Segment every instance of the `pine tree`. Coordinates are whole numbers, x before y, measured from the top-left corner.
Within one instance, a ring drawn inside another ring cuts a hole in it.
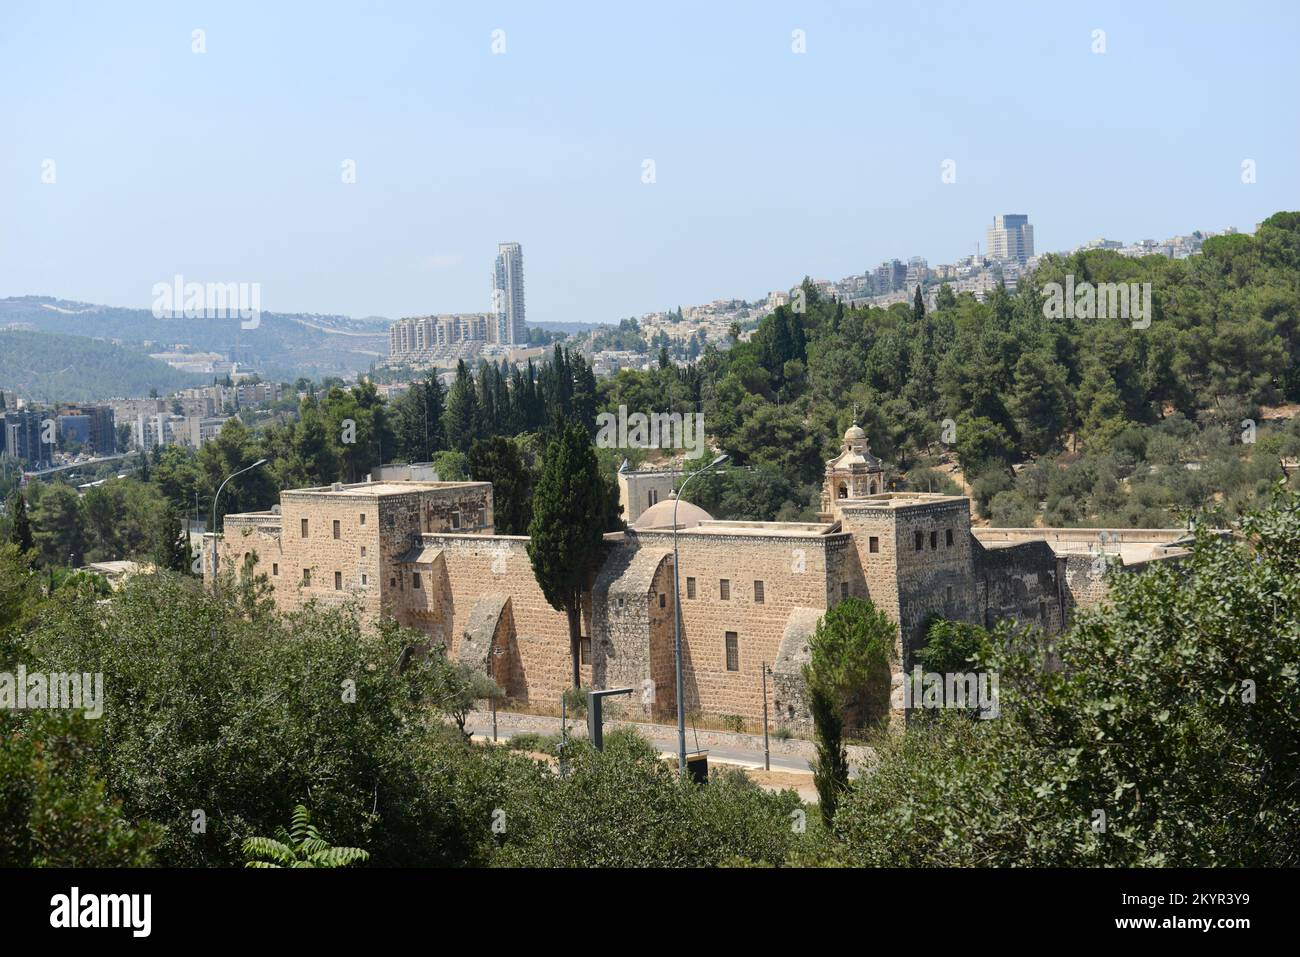
[[[819,808],[823,821],[828,828],[832,826],[839,798],[849,785],[849,771],[847,757],[843,741],[843,720],[836,694],[816,680],[808,682],[809,709],[814,722],[815,742],[817,755],[813,763],[814,783],[818,793]]]
[[[183,529],[179,514],[174,506],[168,505],[165,510],[153,549],[153,560],[156,568],[185,573],[190,571],[192,558],[188,535]]]
[[[22,553],[29,553],[34,547],[34,541],[30,519],[27,508],[25,496],[20,490],[16,490],[11,501],[10,510],[13,515],[13,520],[10,535],[10,541],[17,546]]]
[[[582,598],[589,588],[594,570],[602,549],[607,494],[591,438],[583,428],[570,423],[561,425],[559,436],[547,447],[540,477],[532,500],[533,518],[528,530],[530,540],[527,547],[535,576],[549,604],[568,617],[574,687],[581,685],[579,650]]]
[[[513,535],[527,534],[532,515],[533,477],[513,440],[500,436],[493,436],[488,439],[475,441],[468,455],[468,465],[471,478],[476,481],[490,481],[493,486],[493,511],[496,531],[500,534]]]
[[[926,311],[920,284],[918,284],[915,290],[915,294],[913,302],[913,321],[919,325],[925,319]]]
[[[474,382],[465,363],[462,359],[458,364],[456,378],[448,394],[445,416],[445,432],[449,448],[464,453],[468,452],[474,439],[478,437],[478,428],[480,416]]]

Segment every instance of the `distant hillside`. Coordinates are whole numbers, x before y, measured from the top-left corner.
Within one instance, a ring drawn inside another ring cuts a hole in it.
[[[89,338],[31,331],[0,331],[0,388],[13,391],[25,399],[43,402],[58,401],[93,401],[116,397],[143,397],[154,387],[162,396],[173,390],[206,383],[210,377],[181,372],[162,362],[109,343]]]
[[[0,330],[10,326],[36,331],[117,340],[126,345],[149,345],[150,351],[160,351],[161,346],[185,344],[198,351],[216,351],[269,377],[291,380],[301,375],[316,377],[366,371],[374,361],[387,356],[387,326],[379,319],[358,320],[331,315],[262,313],[258,329],[242,329],[237,320],[185,319],[156,319],[148,309],[127,309],[34,296],[0,299]]]

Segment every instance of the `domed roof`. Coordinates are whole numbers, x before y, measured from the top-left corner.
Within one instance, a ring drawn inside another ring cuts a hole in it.
[[[697,526],[702,522],[713,520],[711,515],[701,508],[685,500],[678,502],[674,495],[644,510],[632,524],[632,528],[645,530],[662,528],[671,529],[673,525],[675,507],[678,528],[691,528]]]
[[[854,424],[844,433],[844,440],[847,441],[866,439],[866,433],[858,425]]]

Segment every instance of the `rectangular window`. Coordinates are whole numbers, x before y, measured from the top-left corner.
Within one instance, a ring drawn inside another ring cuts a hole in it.
[[[415,572],[412,577],[413,589],[419,589],[422,587],[421,582],[421,573]]]
[[[946,530],[946,547],[953,547],[954,541],[953,530],[950,528]]]
[[[666,607],[666,594],[660,593],[658,597],[659,599],[659,608],[662,609]]]
[[[879,538],[876,536],[869,536],[869,553],[879,553]]]
[[[754,580],[754,599],[755,603],[764,603],[765,599],[765,595],[764,582],[761,580]]]
[[[361,584],[363,587],[368,585],[368,576],[364,572],[361,576]]]
[[[580,657],[580,665],[589,665],[591,661],[591,637],[580,637],[579,643]]]
[[[947,585],[945,592],[945,597],[946,601],[951,602],[953,598],[953,590],[951,585]]]
[[[1042,623],[1046,624],[1047,620],[1047,606],[1046,601],[1039,599],[1039,616]]]
[[[657,504],[657,490],[648,490],[647,499],[647,508],[651,507]]]
[[[451,523],[451,527],[454,531],[460,528],[461,515],[459,511],[453,511],[450,516]]]
[[[720,579],[719,589],[721,600],[729,600],[730,596],[730,581],[727,579]]]
[[[916,551],[919,551],[923,549],[923,533],[917,530],[914,534],[914,546]]]
[[[303,568],[303,576],[302,583],[304,587],[310,587],[311,583],[311,572],[310,568]]]
[[[272,568],[272,576],[278,576],[278,563],[273,563]]]
[[[729,631],[725,635],[726,669],[729,671],[739,671],[738,633]]]
[[[362,527],[366,525],[366,513],[359,513],[359,523]]]
[[[339,571],[335,571],[334,576],[334,586],[335,590],[342,590],[342,573]]]
[[[365,558],[367,555],[367,546],[360,546],[360,557]]]
[[[308,518],[301,518],[301,538],[307,538],[309,533],[308,531],[309,527]]]
[[[932,550],[937,549],[937,531],[930,531],[930,546]]]
[[[843,600],[849,598],[849,586],[848,582],[840,582],[840,599]]]
[[[332,537],[337,540],[341,538],[341,528],[339,520],[333,520],[332,525]]]
[[[686,583],[687,587],[687,595],[688,599],[696,599],[696,579],[693,577],[687,577]]]

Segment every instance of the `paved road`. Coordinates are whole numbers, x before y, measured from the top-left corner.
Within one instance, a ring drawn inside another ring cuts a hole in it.
[[[731,764],[751,768],[764,768],[764,758],[762,750],[752,750],[736,747],[714,747],[707,748],[711,763]],[[797,757],[772,754],[770,764],[772,770],[811,773],[811,768],[807,760]],[[675,736],[646,735],[651,744],[666,755],[675,757],[677,753],[677,741]],[[490,739],[491,734],[490,718],[486,723],[470,720],[466,726],[477,738]],[[516,734],[529,732],[504,727],[499,719],[498,726],[498,740],[508,740]],[[695,749],[689,732],[687,738],[688,753]],[[579,724],[583,731],[585,737],[585,725]],[[557,727],[553,733],[558,733],[558,720]],[[570,722],[570,730],[575,726]]]

